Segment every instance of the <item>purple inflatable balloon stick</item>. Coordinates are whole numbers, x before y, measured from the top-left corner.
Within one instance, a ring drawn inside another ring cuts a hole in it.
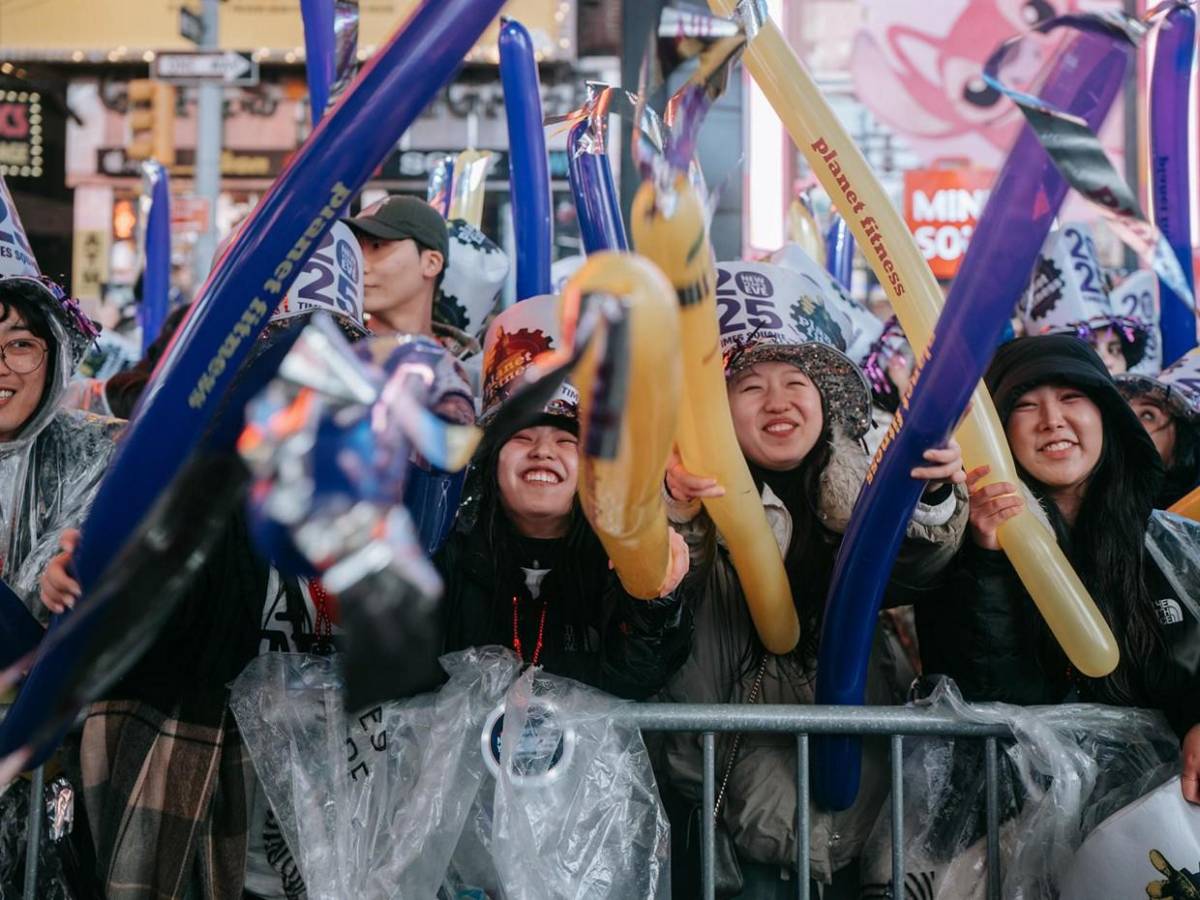
[[[949,438],[971,394],[987,366],[1012,311],[1027,282],[1039,250],[1067,193],[1067,184],[1028,125],[1022,131],[997,180],[927,349],[917,361],[907,396],[872,463],[839,552],[825,609],[817,670],[816,703],[860,706],[864,701],[869,659],[882,597],[907,526],[925,485],[908,475],[928,448],[941,445]],[[1096,29],[1083,31],[1058,55],[1041,95],[1046,102],[1084,119],[1094,132],[1101,126],[1121,90],[1134,48],[1123,34]],[[861,762],[860,738],[821,736],[814,740],[813,773],[815,795],[822,807],[847,809],[857,797]]]
[[[517,249],[516,266],[516,300],[551,293],[552,231],[549,170],[544,130],[538,71],[532,39],[525,27],[517,20],[505,18],[502,22],[499,38],[500,68],[509,138],[510,195]]]
[[[142,281],[142,293],[138,309],[138,317],[142,330],[142,355],[156,339],[169,312],[171,256],[170,209],[170,191],[167,170],[156,162],[144,164],[144,184],[143,209],[149,208],[145,217],[145,264]]]
[[[851,286],[854,256],[856,247],[855,239],[844,219],[835,212],[826,235],[826,263],[828,272],[849,292]]]
[[[612,89],[602,88],[585,106],[585,116],[571,128],[568,137],[568,171],[570,184],[575,201],[585,252],[589,254],[605,250],[626,251],[629,247],[620,205],[620,198],[615,184],[607,151],[607,120]]]
[[[239,231],[238,239],[221,257],[156,371],[85,524],[74,564],[84,592],[76,611],[53,625],[18,699],[0,726],[0,758],[32,743],[37,751],[27,763],[34,766],[54,749],[54,724],[74,712],[61,706],[72,682],[73,662],[85,652],[93,633],[85,616],[81,628],[71,620],[86,610],[88,595],[190,455],[217,414],[221,400],[271,314],[344,207],[438,91],[450,80],[466,55],[501,8],[504,0],[424,0],[361,72],[339,103],[324,117]]]
[[[1196,14],[1192,7],[1181,3],[1168,13],[1158,32],[1150,82],[1149,122],[1151,151],[1153,212],[1154,221],[1169,243],[1195,296],[1195,281],[1192,257],[1190,211],[1189,144],[1193,137],[1189,124],[1191,71],[1195,54]],[[1197,310],[1160,280],[1160,323],[1164,366],[1169,365],[1197,345]]]

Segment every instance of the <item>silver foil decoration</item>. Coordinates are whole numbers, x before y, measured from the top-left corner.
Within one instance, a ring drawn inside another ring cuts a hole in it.
[[[45,786],[45,806],[48,823],[48,837],[51,842],[57,843],[72,834],[74,819],[75,790],[65,776],[59,776]]]
[[[332,108],[353,80],[357,72],[357,54],[359,23],[359,0],[336,0],[334,7],[334,77],[329,89],[328,108]]]

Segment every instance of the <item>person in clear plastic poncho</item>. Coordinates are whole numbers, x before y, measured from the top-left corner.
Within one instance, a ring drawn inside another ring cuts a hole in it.
[[[122,424],[118,421],[60,407],[60,401],[76,365],[97,333],[96,327],[52,281],[36,276],[0,277],[0,347],[4,348],[0,369],[0,577],[43,622],[49,612],[37,601],[39,580],[51,558],[58,553],[63,532],[81,524],[115,449],[115,438]]]

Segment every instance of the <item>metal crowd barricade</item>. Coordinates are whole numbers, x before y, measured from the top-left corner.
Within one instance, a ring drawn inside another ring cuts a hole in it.
[[[966,721],[949,715],[903,707],[849,707],[770,705],[676,704],[649,703],[629,705],[617,714],[620,719],[645,731],[693,732],[702,734],[703,760],[703,807],[708,813],[702,817],[702,898],[715,899],[714,849],[715,845],[715,742],[717,732],[795,733],[797,744],[797,795],[796,848],[797,896],[803,900],[810,898],[809,739],[810,734],[889,736],[891,741],[892,853],[892,897],[904,897],[905,876],[902,761],[904,736],[931,736],[975,738],[985,741],[987,900],[1000,900],[999,831],[998,739],[1012,736],[1006,725]]]
[[[715,899],[714,847],[715,843],[715,760],[716,733],[795,733],[797,745],[797,795],[796,848],[797,896],[803,900],[810,899],[809,738],[810,734],[890,736],[890,778],[892,805],[892,897],[904,897],[905,876],[902,765],[904,736],[932,736],[974,738],[985,741],[987,900],[1000,900],[998,739],[1012,736],[1007,726],[966,721],[946,714],[903,707],[841,707],[823,706],[641,703],[627,705],[614,716],[645,731],[693,732],[702,734],[703,758],[703,806],[709,813],[702,818],[702,898]],[[31,779],[24,900],[36,898],[39,853],[45,812],[42,789],[42,770],[39,766]]]

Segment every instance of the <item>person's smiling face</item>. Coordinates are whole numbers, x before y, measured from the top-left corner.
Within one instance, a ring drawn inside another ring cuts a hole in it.
[[[14,307],[7,307],[7,314],[0,321],[0,346],[4,351],[4,360],[0,362],[0,443],[14,440],[38,408],[46,387],[48,350],[46,341],[34,334],[21,314]],[[0,306],[0,314],[6,310]]]
[[[770,470],[787,471],[799,465],[819,440],[823,427],[823,415],[820,391],[798,367],[786,362],[770,361],[757,363],[734,375],[727,387],[731,413],[739,445],[748,460]]]
[[[560,537],[567,531],[576,490],[578,473],[578,438],[571,432],[548,424],[521,429],[505,443],[499,453],[497,477],[502,505],[516,529],[528,537]]]
[[[1100,409],[1081,389],[1063,385],[1044,385],[1023,393],[1015,404],[1006,424],[1006,433],[1015,458],[1031,476],[1054,492],[1083,487],[1097,466],[1103,449],[1103,425]]]

